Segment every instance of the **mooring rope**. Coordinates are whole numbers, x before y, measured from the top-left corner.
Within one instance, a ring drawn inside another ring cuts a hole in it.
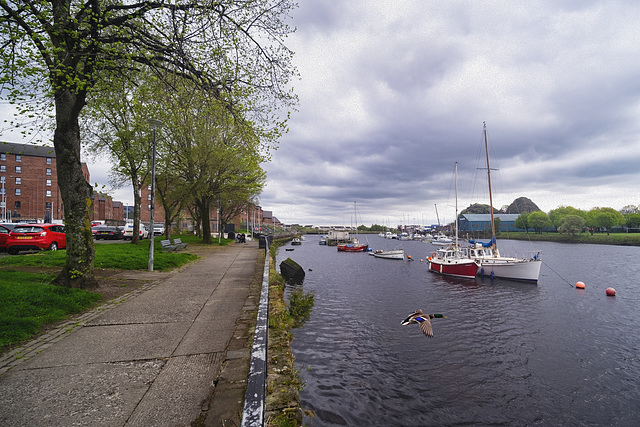
[[[559,277],[572,287],[576,287],[571,283],[550,267],[547,263],[542,260],[543,264],[546,266]]]

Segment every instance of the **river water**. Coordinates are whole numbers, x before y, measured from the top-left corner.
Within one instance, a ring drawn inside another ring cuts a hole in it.
[[[344,253],[318,243],[318,236],[308,235],[302,245],[280,247],[276,265],[289,256],[307,271],[303,289],[316,292],[315,305],[311,318],[302,328],[294,329],[292,347],[305,386],[301,393],[302,408],[314,411],[315,417],[304,420],[312,426],[499,426],[555,425],[572,426],[597,425],[634,426],[640,423],[640,247],[559,244],[546,242],[498,241],[503,254],[542,250],[543,262],[538,285],[493,279],[453,279],[428,272],[427,262],[420,262],[436,248],[430,244],[412,241],[402,242],[369,235],[370,248],[390,250],[401,244],[414,262],[378,259],[363,253]],[[402,326],[399,322],[416,309],[445,315],[446,319],[433,319],[434,338],[426,338],[416,325]],[[618,296],[607,297],[604,290],[614,286]],[[587,289],[579,290],[572,285],[583,280]]]

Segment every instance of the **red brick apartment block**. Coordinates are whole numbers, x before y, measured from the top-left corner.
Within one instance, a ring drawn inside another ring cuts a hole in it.
[[[0,207],[0,220],[27,221],[46,221],[61,220],[64,215],[63,207],[57,181],[55,152],[53,147],[37,146],[28,144],[0,143]],[[87,178],[89,174],[85,164],[83,165]]]

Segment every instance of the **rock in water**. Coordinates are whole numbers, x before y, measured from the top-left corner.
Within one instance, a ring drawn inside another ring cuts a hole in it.
[[[304,282],[305,273],[302,267],[290,258],[288,258],[280,263],[280,271],[282,275],[288,283],[293,283],[295,284]]]

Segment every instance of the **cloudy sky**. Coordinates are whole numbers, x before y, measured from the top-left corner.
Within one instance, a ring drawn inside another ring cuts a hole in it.
[[[290,132],[284,137],[271,163],[265,166],[269,180],[260,201],[284,223],[325,224],[348,224],[353,221],[353,202],[357,200],[359,224],[436,223],[436,204],[441,221],[453,221],[456,204],[453,180],[454,161],[459,165],[459,207],[488,202],[483,148],[483,122],[487,123],[492,169],[494,205],[501,208],[520,196],[528,197],[546,212],[564,204],[588,210],[596,206],[620,207],[640,204],[640,4],[636,1],[371,1],[302,0],[292,19],[297,31],[289,40],[302,79],[294,84],[300,99],[299,110],[291,116]]]
[[[459,209],[474,203],[488,203],[484,154],[483,121],[487,124],[493,180],[494,205],[499,208],[522,196],[530,198],[545,212],[564,204],[587,210],[600,205],[616,208],[640,204],[640,5],[636,0],[476,1],[300,0],[291,24],[298,29],[286,43],[295,53],[294,61],[302,78],[293,85],[301,101],[271,163],[264,165],[269,178],[259,203],[284,223],[353,225],[353,203],[358,202],[358,224],[436,223],[436,205],[441,223],[454,220],[455,200],[453,177],[454,161],[459,164]],[[93,182],[107,184],[108,164],[88,157]],[[113,191],[116,200],[132,203],[131,191],[127,188]],[[16,140],[2,134],[4,140]]]

